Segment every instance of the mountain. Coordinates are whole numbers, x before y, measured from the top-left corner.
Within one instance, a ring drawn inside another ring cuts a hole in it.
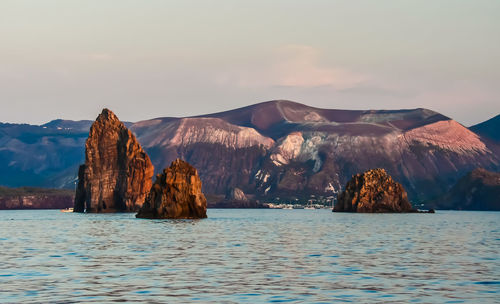
[[[490,139],[495,141],[500,142],[500,115],[498,115],[488,120],[470,127],[469,129],[482,137]]]
[[[74,188],[79,164],[84,162],[84,155],[85,141],[88,136],[90,127],[93,121],[89,120],[75,121],[58,119],[42,125],[0,123],[0,184],[12,187],[30,186],[56,188]],[[130,121],[124,123],[127,127],[131,125]]]
[[[185,159],[198,169],[207,193],[224,193],[227,189],[238,187],[246,193],[265,199],[279,197],[287,199],[308,199],[311,195],[327,197],[337,193],[353,174],[378,167],[384,168],[407,189],[411,199],[419,201],[444,192],[462,175],[480,165],[496,171],[499,167],[499,158],[477,135],[448,117],[426,109],[379,111],[359,111],[319,109],[288,101],[270,101],[230,111],[195,117],[181,118],[161,118],[135,123],[131,128],[151,157],[156,168],[163,168],[177,156]]]
[[[463,177],[445,194],[436,199],[426,203],[430,208],[442,209],[469,210],[500,211],[500,173],[491,172],[481,168],[477,168]]]
[[[407,189],[410,200],[418,202],[444,193],[463,175],[475,168],[481,167],[494,171],[500,170],[497,142],[484,139],[455,121],[443,115],[427,109],[393,110],[342,110],[320,109],[289,101],[280,100],[261,103],[229,111],[199,116],[182,118],[164,117],[129,124],[130,128],[150,157],[158,174],[176,158],[184,159],[198,169],[205,194],[224,196],[229,189],[238,188],[250,196],[262,200],[291,200],[326,199],[336,195],[354,174],[375,168],[383,168]],[[37,126],[15,125],[29,129],[17,134],[3,135],[3,125],[0,125],[0,168],[10,170],[13,180],[2,175],[1,184],[10,185],[15,181],[19,184],[63,187],[74,187],[73,181],[77,172],[77,164],[83,161],[85,134],[69,121],[61,121],[53,125]],[[31,137],[31,144],[18,138]],[[21,148],[15,145],[23,142]]]
[[[74,187],[75,173],[78,168],[78,164],[84,162],[84,147],[91,123],[91,121],[72,121],[56,120],[40,126],[21,124],[8,124],[0,123],[0,184],[13,187],[28,186],[67,188]]]

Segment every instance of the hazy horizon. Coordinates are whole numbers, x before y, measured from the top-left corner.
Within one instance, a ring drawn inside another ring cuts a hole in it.
[[[4,109],[0,114],[0,122],[40,124],[56,119],[93,120],[104,106],[110,108],[124,121],[136,121],[167,116],[193,116],[223,111],[271,100],[285,99],[315,107],[359,110],[429,108],[468,126],[484,121],[500,113],[500,17],[500,1],[491,0],[467,1],[321,1],[276,0],[272,1],[135,1],[63,1],[49,0],[43,1],[5,0],[0,2],[0,104]]]

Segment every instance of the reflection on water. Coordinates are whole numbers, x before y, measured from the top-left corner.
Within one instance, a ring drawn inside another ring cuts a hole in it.
[[[116,301],[143,302],[226,302],[230,303],[283,302],[347,302],[484,303],[497,301],[500,290],[500,212],[439,212],[435,214],[333,214],[327,210],[224,210],[210,209],[206,220],[153,220],[135,219],[133,214],[75,214],[56,211],[0,211],[0,302],[111,302]]]

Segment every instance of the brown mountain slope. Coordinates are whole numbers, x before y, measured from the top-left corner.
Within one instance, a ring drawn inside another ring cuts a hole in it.
[[[426,109],[379,111],[356,111],[319,109],[287,101],[272,101],[230,111],[189,118],[163,118],[135,123],[131,128],[152,158],[155,167],[162,168],[179,156],[197,167],[204,182],[204,191],[210,194],[223,194],[230,188],[237,187],[262,199],[271,199],[277,197],[306,199],[313,195],[330,196],[336,193],[351,175],[376,167],[382,167],[403,184],[408,191],[411,199],[418,201],[445,191],[456,181],[457,177],[479,166],[496,170],[499,165],[499,157],[485,145],[478,136],[458,123],[440,114]]]

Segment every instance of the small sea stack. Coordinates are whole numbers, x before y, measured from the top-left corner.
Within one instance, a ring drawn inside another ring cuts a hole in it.
[[[373,169],[360,174],[356,174],[347,184],[345,189],[340,195],[337,202],[334,207],[333,212],[339,212],[377,213],[406,212],[416,212],[408,200],[407,194],[402,185],[394,181],[390,175],[383,169]]]
[[[75,197],[74,212],[136,212],[142,205],[151,187],[154,168],[148,156],[139,143],[136,138],[116,116],[113,112],[104,108],[91,127],[85,146],[85,164],[80,166],[78,175],[79,179]]]
[[[193,219],[206,218],[207,201],[202,191],[202,183],[198,175],[197,170],[188,163],[179,159],[172,162],[169,168],[165,169],[162,174],[158,174],[157,178],[136,217],[138,218],[161,219]]]

